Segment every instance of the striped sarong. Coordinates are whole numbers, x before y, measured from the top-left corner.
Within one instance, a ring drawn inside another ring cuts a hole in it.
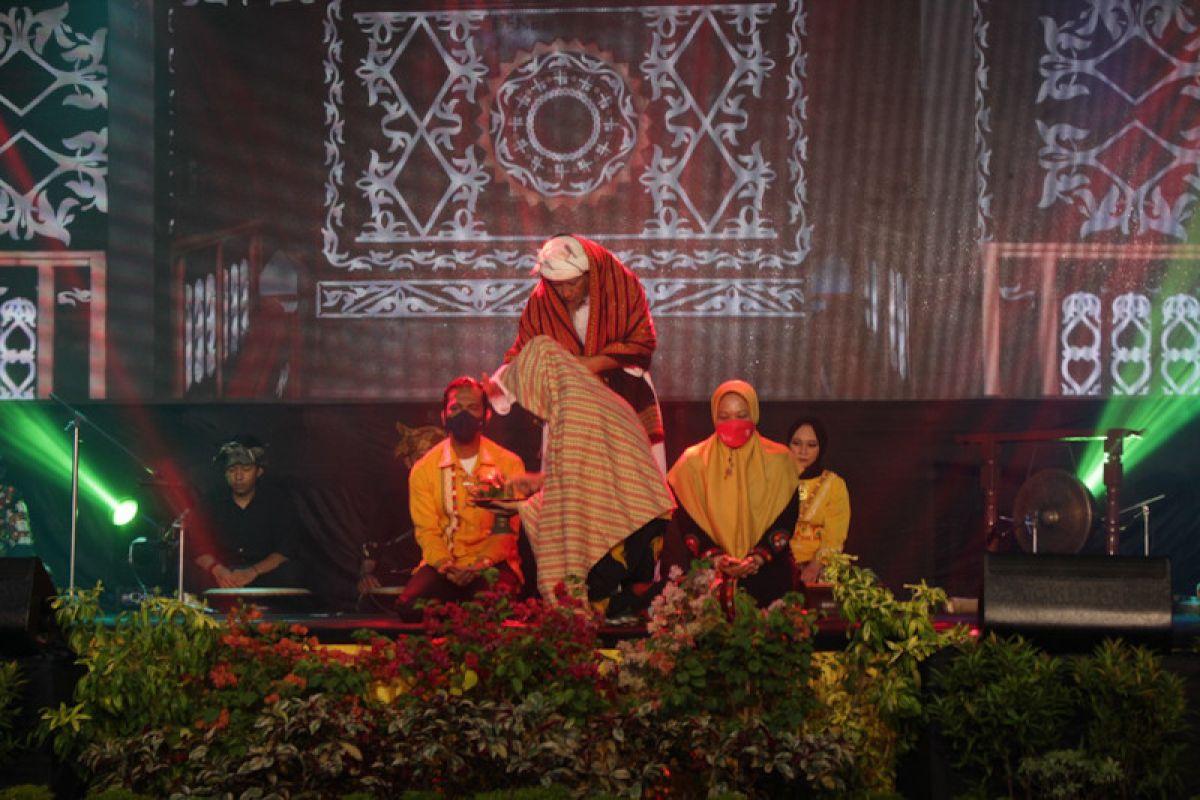
[[[668,515],[674,508],[672,496],[653,456],[647,434],[633,409],[552,338],[541,335],[530,340],[498,379],[523,407],[546,422],[543,490],[521,506],[521,520],[536,558],[539,588],[544,598],[553,598],[555,586],[569,576],[583,577],[610,549],[651,520]]]

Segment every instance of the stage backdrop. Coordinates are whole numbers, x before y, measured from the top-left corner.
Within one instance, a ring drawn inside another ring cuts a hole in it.
[[[665,399],[698,400],[731,375],[752,380],[769,400],[1196,395],[1200,390],[1199,250],[1190,237],[1199,190],[1200,10],[1139,0],[859,0],[740,3],[433,3],[362,0],[135,0],[119,3],[25,0],[0,14],[0,396],[143,399],[432,400],[452,376],[493,368],[512,340],[539,242],[555,232],[581,232],[612,248],[643,280],[659,331],[654,377]]]

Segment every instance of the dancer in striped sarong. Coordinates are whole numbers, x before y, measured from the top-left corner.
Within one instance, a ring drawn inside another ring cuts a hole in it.
[[[514,485],[534,492],[520,507],[521,522],[536,559],[537,584],[544,598],[553,598],[556,585],[572,575],[586,580],[589,600],[606,607],[610,616],[622,614],[650,600],[642,591],[653,581],[654,557],[650,541],[661,536],[675,503],[653,456],[646,431],[634,410],[563,347],[546,335],[530,339],[512,362],[493,375],[493,385],[545,422],[545,441],[542,473],[515,480]]]

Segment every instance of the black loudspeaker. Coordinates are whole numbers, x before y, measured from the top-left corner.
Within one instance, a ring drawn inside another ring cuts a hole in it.
[[[1102,639],[1119,637],[1128,642],[1166,649],[1171,643],[1172,604],[1170,562],[1165,558],[1095,555],[1009,554],[986,553],[984,564],[984,586],[980,612],[983,631],[1004,634],[1017,633],[1052,651],[1063,652],[1091,650]]]
[[[24,655],[36,651],[39,644],[53,629],[53,615],[49,603],[55,592],[55,588],[40,559],[36,558],[0,558],[0,655]]]

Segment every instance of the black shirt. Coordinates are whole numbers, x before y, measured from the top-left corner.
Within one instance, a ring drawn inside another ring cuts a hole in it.
[[[251,566],[273,553],[279,553],[291,560],[297,558],[297,545],[300,535],[300,522],[294,506],[286,493],[279,488],[259,484],[250,502],[244,509],[237,505],[228,488],[209,496],[206,503],[206,513],[197,532],[196,557],[209,553],[221,564],[232,569]]]

